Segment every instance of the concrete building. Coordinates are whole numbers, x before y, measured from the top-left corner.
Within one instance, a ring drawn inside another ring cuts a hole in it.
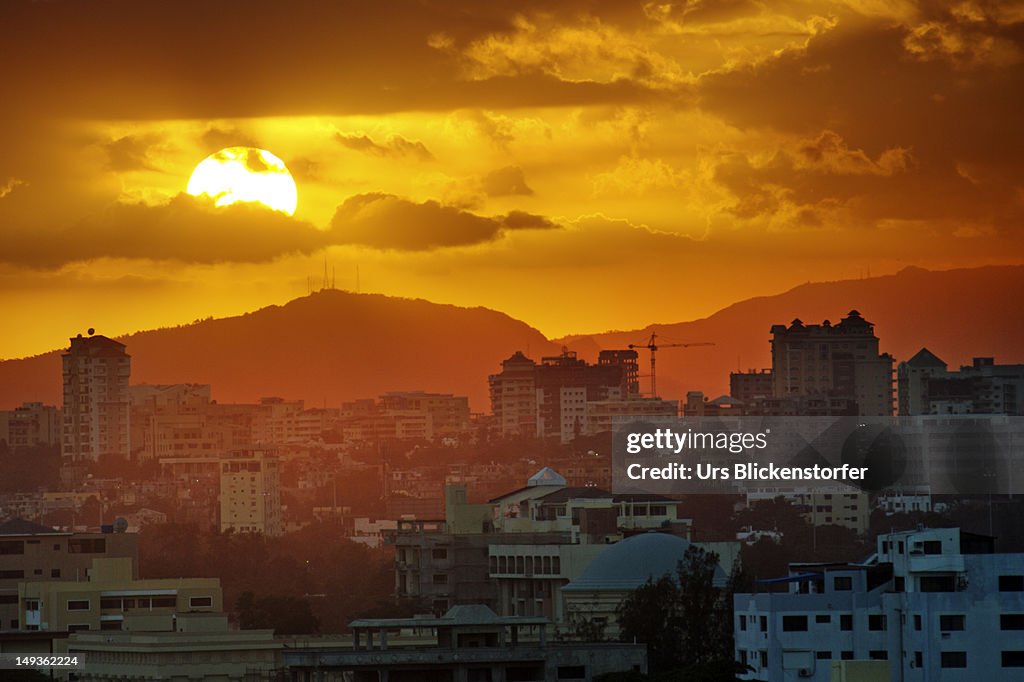
[[[83,461],[94,461],[105,455],[112,455],[128,459],[131,453],[130,436],[130,406],[129,383],[132,360],[125,350],[125,345],[103,336],[78,337],[70,338],[70,349],[62,355],[63,371],[63,418],[62,453],[66,461],[72,464]]]
[[[276,536],[283,533],[283,524],[280,495],[279,470],[279,460],[272,451],[261,449],[234,450],[220,459],[220,528],[222,532],[230,530]]]
[[[142,630],[131,626],[132,616],[127,614],[124,621],[128,624],[123,631],[79,631],[72,633],[66,642],[68,655],[82,654],[88,664],[75,671],[75,679],[81,682],[99,682],[122,681],[149,682],[153,680],[215,680],[219,682],[251,682],[255,680],[279,679],[277,672],[282,675],[280,653],[287,641],[275,638],[272,630],[236,630],[230,628],[226,613],[189,612],[176,614],[171,630]]]
[[[756,399],[762,399],[774,396],[774,378],[770,369],[762,369],[756,370],[752,369],[745,372],[730,372],[730,396],[736,400],[744,403],[751,402]]]
[[[584,435],[593,435],[611,431],[613,427],[613,420],[618,417],[630,418],[656,416],[663,417],[674,417],[679,415],[679,405],[678,401],[655,398],[645,398],[635,397],[620,400],[588,401],[586,405],[585,424]]]
[[[87,580],[25,582],[19,583],[19,628],[25,630],[78,632],[107,630],[172,631],[176,629],[175,622],[183,613],[222,613],[222,594],[219,580],[211,578],[136,579],[134,561],[129,558],[94,558]]]
[[[445,519],[430,521],[399,520],[397,530],[390,540],[395,545],[396,593],[402,598],[417,600],[437,614],[456,604],[484,604],[502,615],[541,616],[562,622],[564,615],[558,589],[578,577],[592,559],[606,547],[632,533],[656,529],[687,535],[690,521],[678,518],[676,501],[657,495],[616,495],[597,488],[570,488],[560,474],[546,467],[533,476],[525,486],[481,504],[467,503],[465,486],[448,486],[445,491]]]
[[[669,401],[639,401],[635,407],[623,403],[639,398],[638,353],[633,350],[600,350],[597,364],[590,364],[576,356],[575,352],[564,349],[560,355],[543,357],[539,365],[519,352],[502,362],[502,372],[489,377],[492,409],[503,437],[517,436],[555,438],[566,444],[579,435],[596,433],[606,428],[614,414],[663,414],[672,407]],[[595,424],[589,424],[592,417],[597,420]]]
[[[42,581],[54,582],[83,581],[87,579],[94,558],[125,558],[137,561],[137,535],[129,533],[81,533],[63,532],[21,519],[14,519],[0,524],[0,630],[19,628],[19,610],[18,587],[20,583]]]
[[[325,680],[351,680],[355,682],[420,682],[428,680],[478,682],[554,682],[558,680],[588,682],[605,673],[622,672],[646,673],[646,645],[602,642],[552,643],[547,640],[548,619],[541,618],[500,616],[484,605],[454,606],[442,616],[433,618],[375,619],[356,620],[350,624],[354,638],[353,647],[314,647],[290,648],[283,651],[282,658],[291,679],[306,682]]]
[[[61,445],[62,421],[61,412],[57,407],[44,405],[38,402],[27,402],[11,411],[0,411],[0,440],[5,441],[10,449]]]
[[[1024,415],[1024,364],[998,365],[992,357],[975,357],[970,366],[961,366],[958,371],[949,371],[947,363],[924,348],[908,361],[900,363],[898,369],[899,404],[901,416],[922,415],[957,415],[980,414]]]
[[[536,363],[518,351],[502,362],[502,372],[489,377],[491,407],[497,421],[500,434],[504,437],[535,437],[537,425]]]
[[[457,438],[468,433],[470,426],[470,414],[468,397],[449,394],[428,393],[421,391],[392,391],[384,394],[379,400],[385,413],[394,414],[425,415],[427,426],[427,439],[434,440],[449,438]]]
[[[849,398],[855,401],[860,415],[885,416],[893,414],[894,406],[893,375],[893,360],[890,355],[879,353],[879,340],[874,331],[874,325],[863,318],[858,311],[853,310],[835,326],[826,319],[821,325],[805,325],[798,318],[789,325],[774,325],[771,329],[773,398],[781,399],[805,395],[817,395]]]
[[[1008,681],[1021,679],[1024,668],[1024,554],[995,554],[992,538],[965,533],[956,528],[920,529],[879,535],[876,553],[860,564],[791,564],[788,576],[772,581],[789,585],[787,593],[738,594],[734,596],[734,620],[737,661],[754,667],[745,679],[783,682],[804,680],[830,681],[833,661],[886,661],[892,680],[927,682],[973,680]]]

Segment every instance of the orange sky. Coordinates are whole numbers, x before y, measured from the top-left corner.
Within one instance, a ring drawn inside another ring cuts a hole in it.
[[[319,283],[326,259],[340,288],[353,288],[358,265],[362,290],[503,310],[552,336],[696,318],[742,298],[784,290],[799,283],[889,273],[911,264],[933,268],[1023,261],[1024,180],[1020,115],[1024,86],[1024,4],[1001,2],[762,2],[750,0],[364,3],[361,7],[317,0],[152,3],[8,0],[0,5],[0,101],[0,295],[5,311],[0,359],[62,347],[68,336],[91,326],[110,335],[255,309],[305,294],[310,275]],[[299,187],[295,217],[246,206],[217,209],[183,194],[192,170],[209,153],[234,145],[259,145],[285,160]]]

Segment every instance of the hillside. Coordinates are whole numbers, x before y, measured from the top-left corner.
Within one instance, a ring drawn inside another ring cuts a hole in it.
[[[500,362],[519,348],[539,356],[558,351],[539,331],[504,314],[483,308],[470,309],[418,300],[328,290],[236,317],[207,320],[180,327],[141,332],[120,338],[132,356],[132,383],[212,383],[214,398],[221,402],[255,401],[262,395],[304,399],[312,406],[325,404],[337,406],[340,401],[375,396],[385,391],[417,389],[470,395],[473,410],[488,410],[487,375],[500,369]],[[61,377],[60,350],[31,358],[0,362],[0,407],[7,409],[28,399],[60,405]]]
[[[498,311],[435,304],[425,301],[329,290],[236,317],[203,321],[181,327],[141,332],[122,338],[133,358],[133,383],[199,382],[213,384],[214,397],[221,402],[252,401],[269,395],[305,399],[309,405],[337,405],[343,400],[375,396],[387,390],[419,389],[468,395],[475,411],[488,411],[487,375],[498,370],[501,360],[521,349],[536,360],[554,352],[564,343],[592,361],[600,349],[643,343],[656,330],[662,342],[713,341],[714,347],[666,348],[658,354],[659,391],[664,397],[683,398],[687,390],[699,389],[711,396],[727,392],[729,371],[769,366],[769,330],[772,324],[787,323],[798,317],[809,323],[839,319],[854,307],[876,326],[883,350],[905,360],[924,345],[955,367],[975,356],[995,356],[1000,362],[1024,362],[1024,318],[1011,307],[1024,293],[1024,266],[965,269],[935,272],[909,268],[895,275],[858,280],[806,284],[781,294],[738,302],[705,319],[549,341],[539,331]],[[61,404],[60,350],[30,358],[0,362],[0,409],[8,409],[27,400]],[[641,350],[641,369],[646,374],[648,353]],[[700,295],[696,287],[680,295]]]
[[[651,325],[637,330],[567,337],[558,341],[578,350],[581,357],[595,357],[598,349],[618,348],[630,343],[644,343],[655,330],[660,343],[706,341],[715,343],[713,347],[666,348],[658,352],[658,389],[664,397],[684,397],[687,390],[703,390],[710,398],[728,391],[728,372],[770,366],[770,329],[773,324],[789,324],[795,317],[812,324],[828,319],[834,323],[854,308],[875,326],[882,350],[904,361],[925,345],[953,368],[970,362],[973,356],[995,356],[999,362],[1024,362],[1024,319],[1014,305],[1024,294],[1024,265],[936,271],[908,268],[888,277],[804,284],[779,295],[749,299],[730,306],[706,318],[689,322]],[[648,352],[641,350],[641,372],[647,372]],[[641,379],[641,390],[648,390],[647,379]],[[699,295],[699,287],[694,287],[692,295]]]

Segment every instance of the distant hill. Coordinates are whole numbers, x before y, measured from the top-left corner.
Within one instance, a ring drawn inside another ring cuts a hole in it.
[[[473,410],[489,410],[487,375],[500,369],[500,362],[519,348],[538,356],[559,351],[539,331],[500,312],[482,308],[465,308],[409,299],[328,290],[236,317],[206,320],[180,327],[141,332],[119,338],[132,356],[132,383],[209,383],[218,402],[252,402],[265,395],[305,399],[310,406],[337,405],[343,400],[376,396],[385,391],[418,389],[469,395]],[[34,357],[0,362],[0,407],[7,409],[26,400],[41,400],[50,404],[61,404],[61,351],[57,351]]]
[[[891,276],[803,285],[781,294],[738,302],[705,319],[548,341],[539,331],[500,312],[482,308],[463,308],[424,301],[328,290],[244,315],[120,337],[133,357],[133,383],[212,383],[214,396],[220,402],[252,402],[265,395],[304,399],[312,406],[377,395],[385,391],[415,389],[468,395],[475,411],[488,411],[487,375],[498,371],[501,360],[521,349],[534,359],[557,353],[563,343],[593,361],[600,349],[625,347],[628,343],[644,343],[654,330],[663,342],[714,341],[712,347],[666,348],[658,353],[658,385],[662,397],[683,398],[687,390],[702,390],[711,397],[727,391],[729,371],[769,366],[769,327],[799,318],[809,323],[837,321],[853,308],[876,325],[882,349],[902,361],[925,345],[954,368],[976,356],[995,356],[1000,362],[1024,362],[1024,317],[1016,307],[1024,292],[1024,266],[975,268],[935,272],[909,268]],[[30,358],[0,362],[0,409],[8,409],[27,400],[61,404],[60,350]],[[641,371],[647,372],[648,352],[641,349]],[[700,296],[699,285],[678,294]]]
[[[657,352],[658,390],[663,397],[684,398],[687,390],[703,390],[710,398],[728,392],[728,372],[770,366],[770,327],[774,324],[789,324],[795,317],[812,324],[828,319],[835,323],[854,308],[875,325],[882,351],[905,361],[924,345],[954,368],[976,356],[995,356],[998,362],[1024,362],[1024,319],[1018,304],[1024,295],[1024,265],[935,271],[909,267],[894,275],[855,280],[804,284],[779,295],[754,298],[736,303],[704,319],[670,324],[655,324],[638,330],[571,336],[557,341],[577,350],[581,357],[594,358],[598,349],[619,348],[631,343],[645,343],[655,330],[661,343],[706,341],[716,343],[712,347],[666,348]],[[647,373],[648,352],[641,349],[641,373]],[[700,285],[680,294],[700,296]],[[648,379],[641,379],[641,390],[648,391]]]

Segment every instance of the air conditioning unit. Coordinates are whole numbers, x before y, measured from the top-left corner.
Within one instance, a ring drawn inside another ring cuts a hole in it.
[[[808,668],[802,668],[798,670],[798,677],[803,678],[809,678],[813,677],[814,673],[812,669]]]

